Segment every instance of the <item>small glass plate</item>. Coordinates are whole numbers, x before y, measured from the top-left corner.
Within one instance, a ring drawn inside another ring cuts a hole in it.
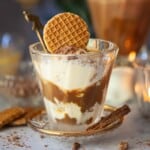
[[[73,137],[82,136],[88,136],[98,134],[103,134],[109,131],[113,131],[112,130],[117,128],[122,124],[123,120],[124,119],[119,119],[115,122],[104,128],[91,129],[87,130],[79,131],[64,131],[51,129],[53,128],[50,125],[50,121],[49,123],[48,118],[46,112],[43,113],[29,120],[28,121],[28,125],[35,130],[40,132],[43,133],[50,135],[57,136]],[[102,116],[105,116],[112,112],[117,108],[109,105],[105,105],[104,108],[104,115]]]

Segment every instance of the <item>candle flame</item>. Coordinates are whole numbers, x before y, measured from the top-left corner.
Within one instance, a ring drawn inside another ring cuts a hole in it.
[[[131,51],[128,56],[128,60],[131,62],[133,62],[135,60],[136,56],[136,52],[135,51]]]
[[[144,91],[146,92],[143,92],[144,101],[150,102],[150,86],[147,91],[148,92]]]

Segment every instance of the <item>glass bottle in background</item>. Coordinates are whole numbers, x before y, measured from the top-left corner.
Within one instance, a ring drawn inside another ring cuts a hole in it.
[[[23,52],[24,46],[24,39],[18,35],[16,34],[9,33],[5,33],[1,35],[0,36],[0,69],[1,67],[0,72],[0,76],[3,75],[12,75],[16,74],[20,64],[24,51]]]
[[[150,0],[88,0],[88,4],[90,11],[94,29],[97,37],[112,41],[118,44],[118,45],[120,49],[119,54],[125,56],[127,56],[130,52],[134,51],[134,52],[138,53],[141,47],[144,42],[150,26]]]

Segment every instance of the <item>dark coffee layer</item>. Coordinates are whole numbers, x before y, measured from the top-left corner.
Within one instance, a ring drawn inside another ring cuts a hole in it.
[[[96,103],[102,104],[101,103],[104,98],[108,83],[109,77],[109,72],[108,75],[103,77],[102,78],[102,79],[84,89],[66,90],[64,90],[59,87],[53,83],[49,81],[45,80],[41,80],[42,86],[42,90],[43,94],[47,99],[53,101],[51,102],[55,103],[54,99],[57,98],[57,100],[58,100],[65,103],[72,103],[76,104],[80,107],[82,112],[85,112],[86,110],[91,111],[93,111],[89,109],[94,106],[95,102]]]

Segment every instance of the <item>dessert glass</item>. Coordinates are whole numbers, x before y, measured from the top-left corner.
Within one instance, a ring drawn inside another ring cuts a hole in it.
[[[61,54],[51,54],[44,52],[42,47],[40,43],[35,43],[30,46],[30,52],[33,64],[35,68],[39,82],[39,86],[42,93],[44,102],[50,125],[57,129],[64,130],[76,131],[83,130],[99,121],[101,117],[103,110],[104,103],[109,80],[114,62],[116,58],[118,52],[118,48],[115,44],[111,42],[98,39],[90,39],[88,43],[87,48],[93,50],[93,51],[85,54],[69,54],[65,55]],[[94,50],[99,50],[95,53]]]

